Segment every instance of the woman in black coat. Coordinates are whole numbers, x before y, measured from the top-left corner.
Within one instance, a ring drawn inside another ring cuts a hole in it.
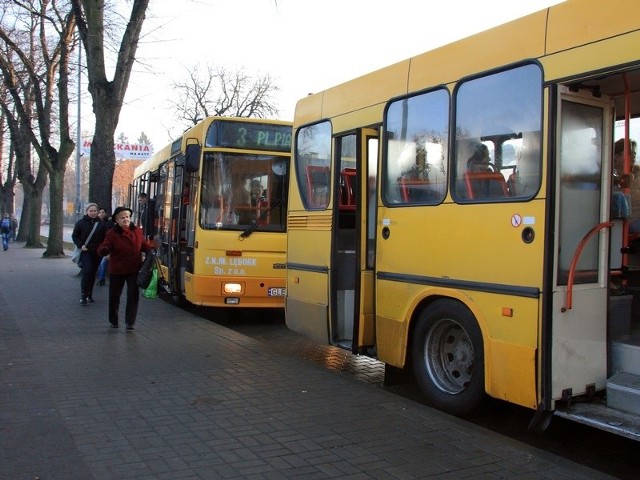
[[[72,237],[73,242],[81,251],[80,259],[81,269],[81,296],[80,305],[85,306],[89,303],[94,303],[92,295],[97,270],[100,264],[101,259],[97,254],[97,248],[103,241],[106,231],[106,225],[98,216],[98,206],[94,203],[88,203],[85,208],[85,216],[76,222],[73,230]]]

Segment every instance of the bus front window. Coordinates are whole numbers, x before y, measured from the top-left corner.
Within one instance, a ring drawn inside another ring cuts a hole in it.
[[[244,155],[221,153],[205,153],[204,157],[200,205],[200,224],[203,229],[223,229],[242,230],[255,224],[257,230],[283,231],[286,219],[285,173],[278,175],[281,158],[267,155]]]

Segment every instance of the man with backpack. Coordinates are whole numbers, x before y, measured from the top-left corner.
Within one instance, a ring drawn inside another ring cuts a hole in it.
[[[9,243],[12,227],[11,219],[9,213],[5,213],[0,223],[0,232],[2,236],[3,249],[4,251],[8,250]]]

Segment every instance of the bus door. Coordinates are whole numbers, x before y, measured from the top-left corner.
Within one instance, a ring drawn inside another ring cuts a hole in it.
[[[176,176],[180,181],[182,177],[182,169],[174,160],[168,163],[167,174],[167,179],[162,199],[163,205],[163,233],[162,237],[163,245],[163,260],[168,268],[169,274],[168,282],[172,292],[178,294],[184,291],[179,270],[179,261],[180,255],[178,249],[177,212],[174,208],[176,193],[179,188],[177,185]]]
[[[191,197],[190,179],[184,168],[183,162],[176,162],[173,174],[173,187],[171,209],[170,249],[169,250],[171,270],[173,274],[171,285],[174,292],[184,294],[185,290],[184,280],[189,261],[193,255],[193,215],[188,214]]]
[[[336,138],[336,183],[334,202],[335,227],[332,243],[331,266],[331,304],[330,313],[331,343],[346,348],[356,353],[373,346],[373,267],[375,239],[375,218],[376,180],[378,149],[378,132],[371,129],[363,129],[355,133]]]
[[[610,236],[609,211],[611,192],[611,158],[612,107],[609,101],[601,97],[562,90],[559,94],[556,148],[556,216],[554,268],[553,315],[551,329],[551,378],[552,400],[557,400],[605,388],[607,373],[607,330],[608,272]]]
[[[171,283],[174,292],[184,294],[184,276],[186,252],[186,237],[185,226],[183,222],[182,194],[184,169],[181,162],[175,162],[173,172],[173,191],[171,195],[171,226],[169,244],[169,253],[172,276]]]

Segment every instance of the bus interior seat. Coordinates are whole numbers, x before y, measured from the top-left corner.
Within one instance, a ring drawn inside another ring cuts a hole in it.
[[[328,166],[308,165],[306,167],[307,192],[310,205],[316,207],[321,207],[326,206],[329,192],[329,184],[330,170]]]
[[[341,172],[341,181],[340,185],[341,193],[339,206],[341,210],[355,210],[356,202],[355,186],[356,184],[356,169],[352,168],[344,168]]]
[[[500,172],[490,171],[483,171],[477,172],[469,171],[465,171],[463,175],[469,200],[470,199],[504,198],[509,196],[509,190],[506,181]]]
[[[398,178],[398,182],[402,201],[407,203],[412,202],[437,201],[440,200],[440,195],[437,190],[437,185],[433,184],[428,179],[416,179],[403,176]]]
[[[270,223],[270,214],[269,212],[270,208],[269,201],[265,198],[260,198],[256,204],[256,208],[255,212],[257,221],[261,225],[265,225]]]
[[[517,196],[516,181],[516,173],[511,173],[508,178],[507,183],[508,190],[510,195],[514,197]]]

